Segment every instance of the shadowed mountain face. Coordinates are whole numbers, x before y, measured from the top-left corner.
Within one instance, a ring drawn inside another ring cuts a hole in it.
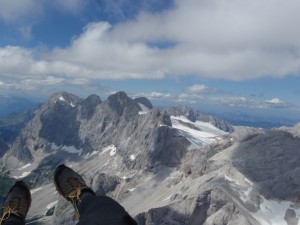
[[[149,225],[164,224],[184,225],[213,224],[217,225],[230,224],[248,225],[263,224],[282,224],[293,225],[299,220],[300,210],[298,206],[300,185],[298,147],[300,143],[299,134],[299,127],[274,129],[269,131],[246,127],[233,127],[225,121],[201,113],[187,107],[176,107],[162,110],[154,109],[150,101],[145,98],[130,99],[124,91],[116,93],[103,102],[96,94],[83,99],[69,93],[63,92],[52,95],[35,113],[34,116],[21,131],[5,156],[3,156],[1,164],[3,173],[15,179],[23,179],[32,187],[33,203],[27,218],[43,224],[75,224],[72,207],[58,196],[52,185],[52,172],[58,164],[65,163],[80,173],[97,194],[110,196],[119,201],[136,219],[141,224]]]
[[[234,156],[234,165],[251,180],[257,183],[261,191],[266,198],[276,198],[281,200],[300,201],[300,153],[299,149],[300,143],[300,137],[296,136],[289,132],[278,130],[273,130],[264,134],[255,135],[241,142],[239,147],[241,151],[237,151]],[[246,157],[247,161],[244,160]]]

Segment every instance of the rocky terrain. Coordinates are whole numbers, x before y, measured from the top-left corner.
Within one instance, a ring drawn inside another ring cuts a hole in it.
[[[107,100],[103,101],[95,94],[83,99],[69,93],[64,92],[55,94],[36,111],[34,116],[20,133],[10,148],[1,159],[1,177],[23,179],[30,184],[33,199],[33,203],[28,215],[27,224],[75,224],[74,212],[69,203],[59,197],[52,183],[52,174],[56,166],[61,163],[67,164],[83,175],[88,184],[100,195],[107,195],[119,201],[141,225],[154,225],[158,224],[181,225],[189,224],[194,225],[221,225],[225,224],[236,225],[297,225],[300,214],[300,170],[299,150],[300,142],[300,126],[279,128],[266,131],[258,128],[242,127],[233,127],[224,121],[203,114],[187,107],[176,107],[162,110],[154,109],[151,103],[145,98],[130,99],[123,91],[110,96]]]

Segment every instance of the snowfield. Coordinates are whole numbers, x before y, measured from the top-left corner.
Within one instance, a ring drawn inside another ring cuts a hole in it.
[[[179,130],[181,135],[187,137],[191,144],[190,148],[201,146],[204,144],[211,144],[215,142],[218,137],[223,135],[227,133],[217,128],[211,124],[209,123],[200,121],[192,122],[184,116],[174,117],[176,116],[171,116],[172,127]]]
[[[138,103],[139,107],[140,105],[141,111],[139,113],[140,115],[147,114],[151,109],[148,108],[148,107],[141,103]]]

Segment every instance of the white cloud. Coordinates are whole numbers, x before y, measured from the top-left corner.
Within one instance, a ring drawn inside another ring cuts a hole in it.
[[[138,93],[133,95],[133,98],[141,97],[145,97],[149,99],[150,100],[167,101],[171,101],[169,100],[173,101],[174,100],[174,96],[167,92],[163,92],[155,91],[154,92],[146,93]]]
[[[290,103],[286,102],[283,101],[277,98],[276,98],[269,100],[261,100],[253,99],[242,97],[213,97],[208,100],[214,103],[220,103],[229,106],[234,107],[253,108],[263,109],[272,108],[290,108],[294,107],[294,105]]]
[[[195,92],[196,93],[190,93],[186,91],[188,88],[182,92],[178,94],[171,94],[167,92],[158,92],[142,93],[136,94],[132,97],[138,97],[142,96],[147,98],[153,101],[161,101],[177,103],[185,105],[186,104],[203,104],[201,103],[210,104],[219,104],[228,106],[233,107],[243,108],[264,109],[289,109],[294,107],[294,105],[290,103],[284,101],[277,98],[275,98],[268,100],[262,100],[244,97],[244,96],[220,96],[216,95],[223,92],[217,92],[219,91],[213,88],[215,95],[211,96],[212,95],[203,94]],[[206,86],[204,86],[207,88],[212,89]]]
[[[32,30],[33,26],[41,22],[45,14],[50,8],[58,11],[69,12],[74,14],[78,13],[85,8],[85,2],[87,1],[81,0],[62,0],[64,1],[56,0],[49,1],[45,0],[0,0],[0,21],[10,25],[14,29],[26,40],[31,39],[32,35]]]
[[[78,13],[84,6],[86,1],[82,0],[62,0],[64,1],[58,0],[53,0],[47,3],[50,4],[57,9],[67,10],[68,11],[72,13]]]
[[[274,99],[266,100],[265,103],[266,107],[277,108],[288,108],[295,107],[290,103],[288,103],[281,100],[277,98],[272,98]]]
[[[214,89],[210,88],[205,85],[201,84],[197,84],[190,86],[185,89],[186,92],[190,94],[201,94],[214,93],[215,91]]]
[[[235,80],[253,79],[265,76],[281,77],[300,74],[300,31],[298,27],[300,1],[290,0],[254,0],[246,2],[238,0],[229,0],[225,1],[213,0],[207,1],[189,0],[181,1],[177,0],[175,8],[158,13],[141,13],[136,19],[113,26],[107,23],[101,22],[88,24],[81,35],[73,38],[69,47],[55,49],[44,56],[35,57],[34,50],[8,46],[0,49],[0,70],[0,74],[13,77],[28,76],[65,76],[71,79],[81,78],[90,79],[161,79],[167,76],[180,76],[191,75],[211,78]],[[17,20],[42,11],[47,3],[43,1],[29,0],[24,1],[12,0],[1,0],[0,5],[0,17],[8,21]],[[60,6],[70,11],[76,11],[83,3],[79,0],[56,1]],[[165,49],[154,47],[147,43],[176,43]],[[23,30],[24,35],[30,37],[30,27]],[[195,86],[193,91],[201,91],[201,86]],[[4,51],[7,55],[1,56]]]
[[[300,32],[297,28],[300,17],[298,10],[300,2],[292,0],[283,1],[279,0],[257,0],[246,2],[237,0],[221,1],[216,0],[206,1],[189,0],[185,1],[177,1],[177,8],[159,15],[141,14],[138,19],[118,26],[112,32],[113,38],[120,38],[130,41],[147,41],[168,40],[178,42],[177,46],[165,52],[161,52],[161,58],[171,74],[193,74],[201,76],[238,80],[255,78],[267,75],[282,76],[299,73],[300,67],[300,62],[297,56],[300,51]]]
[[[33,19],[36,15],[38,15],[42,12],[41,1],[37,0],[0,0],[0,19],[1,19],[6,22],[15,22],[19,23],[23,20]]]
[[[73,40],[72,45],[66,49],[55,49],[51,55],[51,59],[56,63],[62,64],[58,70],[59,74],[63,72],[73,76],[81,74],[87,77],[101,79],[125,79],[132,78],[137,79],[146,77],[151,79],[164,78],[164,73],[163,69],[155,66],[159,63],[159,59],[157,56],[157,50],[148,48],[144,43],[132,43],[112,40],[108,35],[110,31],[111,27],[108,23],[101,23],[92,23],[87,26],[81,36]],[[69,71],[59,71],[60,69],[64,69],[66,66],[72,69]]]
[[[32,55],[31,51],[20,47],[10,46],[6,46],[8,47],[0,48],[0,71],[1,75],[7,76],[10,77],[10,76],[15,77],[22,77],[23,74],[29,74],[30,72],[30,68],[35,62],[32,57]]]
[[[24,79],[20,79],[8,82],[5,83],[0,81],[0,84],[1,88],[13,90],[33,91],[39,91],[43,87],[54,85],[62,84],[65,83],[65,79],[64,78],[60,78],[49,76],[50,77],[40,78],[35,78],[29,79],[31,78]]]
[[[0,0],[0,20],[9,23],[19,23],[27,26],[33,23],[37,22],[36,19],[41,16],[51,7],[57,10],[70,11],[68,12],[76,13],[83,9],[85,5],[85,0],[62,0],[64,1],[56,0],[49,1],[45,0]]]
[[[266,100],[266,103],[276,104],[280,104],[284,102],[282,101],[281,100],[277,98],[274,98],[270,100]]]

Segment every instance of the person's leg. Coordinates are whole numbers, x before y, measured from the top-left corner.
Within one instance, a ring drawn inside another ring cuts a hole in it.
[[[0,217],[0,225],[24,225],[25,223],[25,218],[30,207],[31,203],[31,194],[29,189],[25,183],[21,181],[17,181],[14,185],[9,191],[2,205],[1,204]]]
[[[72,203],[75,209],[79,221],[77,225],[87,225],[85,224],[94,225],[114,225],[137,225],[137,224],[121,205],[114,200],[106,196],[96,196],[90,187],[88,187],[82,177],[70,168],[64,165],[60,165],[56,170],[54,174],[54,181],[56,188],[60,194]]]
[[[87,195],[78,205],[78,210],[80,215],[80,219],[77,225],[96,224],[106,225],[107,224],[134,225],[138,225],[137,224],[121,205],[114,200],[106,196],[99,196]]]

